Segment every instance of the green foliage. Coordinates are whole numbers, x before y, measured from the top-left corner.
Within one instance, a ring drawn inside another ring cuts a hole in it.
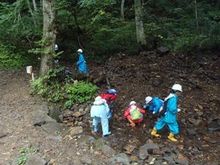
[[[67,84],[65,87],[65,93],[67,94],[66,99],[67,97],[67,101],[65,102],[65,106],[66,108],[70,108],[73,104],[74,103],[83,103],[89,100],[93,97],[96,92],[98,88],[94,85],[90,83],[81,81],[71,84]]]
[[[122,24],[123,23],[118,23],[118,25],[116,28],[112,28],[107,26],[103,26],[98,29],[97,30],[92,37],[92,39],[90,43],[89,42],[89,47],[90,47],[99,55],[107,55],[112,54],[117,52],[121,52],[130,53],[128,54],[136,53],[137,49],[138,45],[137,47],[135,32],[135,27],[134,23],[128,23],[130,22]]]
[[[9,51],[9,48],[2,45],[0,45],[0,68],[21,68],[26,63],[26,59],[22,57],[23,56],[17,53],[13,53],[12,51]]]
[[[25,165],[28,158],[28,155],[32,154],[36,152],[36,151],[37,150],[32,147],[28,148],[24,147],[26,148],[21,148],[19,152],[20,154],[16,161],[17,165]]]
[[[32,92],[33,94],[37,94],[41,96],[51,102],[58,103],[64,103],[64,107],[67,108],[71,108],[71,106],[75,103],[83,103],[91,99],[96,92],[98,88],[94,85],[88,82],[82,82],[84,81],[77,82],[73,82],[72,78],[67,76],[63,78],[63,68],[56,68],[58,69],[50,70],[46,75],[35,80],[31,82]]]

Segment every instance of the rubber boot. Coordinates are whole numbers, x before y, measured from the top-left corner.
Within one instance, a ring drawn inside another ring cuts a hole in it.
[[[162,136],[158,134],[156,129],[154,127],[152,131],[151,130],[151,135],[155,137],[160,137]]]
[[[173,142],[177,142],[177,139],[175,138],[173,133],[170,133],[168,137],[168,139],[172,141]]]

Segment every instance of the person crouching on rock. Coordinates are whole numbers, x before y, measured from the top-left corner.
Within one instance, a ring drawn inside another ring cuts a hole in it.
[[[163,100],[157,97],[155,97],[147,96],[145,99],[145,106],[144,104],[143,108],[149,111],[153,114],[157,114],[162,111],[164,102],[163,101]]]
[[[140,108],[137,106],[135,101],[131,101],[128,108],[126,109],[124,113],[124,117],[129,121],[131,126],[133,127],[137,126],[135,125],[138,124],[142,122],[143,120],[143,115],[145,112],[145,110]]]
[[[103,99],[99,96],[97,96],[91,108],[90,113],[91,116],[93,120],[92,123],[93,126],[92,131],[93,134],[97,134],[98,132],[99,124],[101,123],[103,137],[110,135],[112,133],[109,130],[109,122],[108,117],[109,109],[108,105],[104,99]]]
[[[100,94],[100,97],[103,99],[105,99],[110,109],[108,116],[109,119],[112,118],[112,112],[114,101],[116,100],[117,96],[117,91],[114,89],[108,89],[107,91]]]
[[[174,142],[177,142],[177,139],[173,136],[179,133],[179,127],[177,121],[177,114],[180,110],[178,108],[178,97],[182,91],[182,86],[179,84],[174,84],[171,89],[171,93],[165,98],[163,110],[164,111],[164,115],[157,121],[151,133],[152,136],[157,137],[161,137],[159,136],[161,135],[156,132],[160,130],[166,125],[167,125],[169,129],[170,133],[169,134],[168,139]]]

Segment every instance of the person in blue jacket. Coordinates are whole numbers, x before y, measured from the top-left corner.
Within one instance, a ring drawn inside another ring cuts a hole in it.
[[[147,110],[148,110],[154,114],[156,114],[160,112],[163,108],[163,100],[159,99],[161,98],[148,96],[145,98],[145,105],[142,107]]]
[[[165,112],[163,116],[157,121],[151,133],[152,136],[157,137],[161,137],[159,136],[161,135],[156,132],[160,130],[166,125],[167,125],[169,129],[170,133],[169,134],[168,139],[174,142],[177,142],[177,139],[173,136],[179,133],[179,127],[177,121],[177,114],[180,110],[178,108],[178,97],[182,91],[182,86],[179,84],[174,84],[171,89],[172,89],[170,94],[165,99],[163,110],[165,110]]]
[[[82,49],[78,49],[77,52],[79,56],[78,60],[76,64],[77,64],[77,68],[79,72],[80,73],[84,74],[88,74],[88,70],[86,62],[84,56]]]
[[[110,135],[112,133],[109,130],[109,122],[108,115],[110,110],[107,103],[106,104],[106,100],[103,99],[99,96],[97,96],[91,108],[90,113],[91,116],[93,120],[92,123],[93,127],[92,129],[92,133],[94,134],[98,133],[99,124],[101,123],[103,137]]]

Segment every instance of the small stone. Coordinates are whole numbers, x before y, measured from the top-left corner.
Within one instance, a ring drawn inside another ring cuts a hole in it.
[[[83,128],[80,126],[76,126],[78,127],[74,127],[70,128],[70,135],[73,136],[80,134],[83,132]]]
[[[133,162],[137,162],[139,160],[137,156],[133,155],[131,156],[130,157],[131,161]]]

